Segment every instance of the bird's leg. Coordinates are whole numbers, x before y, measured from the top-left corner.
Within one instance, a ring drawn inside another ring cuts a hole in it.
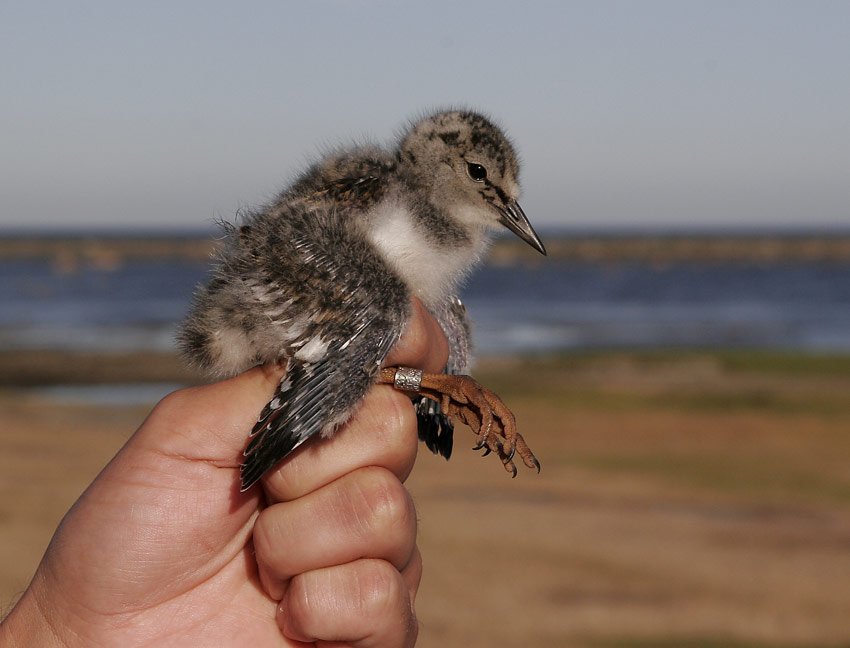
[[[478,442],[474,449],[485,448],[485,455],[492,451],[497,454],[508,472],[516,476],[516,467],[513,461],[515,454],[519,454],[526,466],[540,470],[540,465],[521,435],[517,432],[515,417],[498,395],[484,387],[470,376],[460,375],[432,374],[404,367],[390,367],[381,370],[381,382],[393,385],[400,390],[419,394],[440,403],[445,414],[459,419],[470,427],[477,436]]]

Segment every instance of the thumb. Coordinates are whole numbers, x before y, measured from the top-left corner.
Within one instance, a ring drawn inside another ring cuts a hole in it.
[[[238,467],[242,460],[242,455],[248,436],[262,408],[270,399],[282,375],[282,369],[275,364],[254,368],[233,378],[203,386],[181,389],[166,396],[154,409],[131,440],[130,444],[171,456],[211,463],[224,467]]]
[[[238,471],[243,448],[254,420],[273,391],[280,374],[276,368],[256,368],[237,377],[206,386],[179,390],[165,397],[65,516],[45,558],[50,568],[42,573],[42,580],[87,584],[89,609],[110,612],[143,609],[183,593],[222,567],[248,541],[257,511],[258,494],[240,494]]]
[[[276,366],[254,368],[234,378],[203,386],[181,389],[166,396],[151,412],[141,426],[106,467],[87,491],[88,499],[104,493],[111,493],[118,485],[190,492],[228,491],[232,497],[239,497],[238,471],[248,436],[262,408],[271,397],[283,371]]]

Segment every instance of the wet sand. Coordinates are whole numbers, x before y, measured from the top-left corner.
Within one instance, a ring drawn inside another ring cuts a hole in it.
[[[527,470],[511,481],[492,457],[482,459],[470,451],[471,435],[459,427],[455,456],[449,464],[422,451],[409,484],[418,508],[425,572],[417,606],[421,623],[420,646],[577,646],[623,648],[815,646],[850,646],[850,359],[766,354],[600,354],[557,358],[500,360],[483,363],[477,375],[513,407],[522,429],[544,466],[540,476]],[[54,403],[7,384],[0,394],[0,607],[12,601],[24,589],[61,516],[144,417],[149,407],[100,407]],[[159,359],[143,371],[164,381],[175,378]]]

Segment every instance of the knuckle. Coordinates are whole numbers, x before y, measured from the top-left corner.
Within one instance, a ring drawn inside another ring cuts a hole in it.
[[[415,523],[412,500],[403,485],[394,474],[383,468],[372,467],[367,470],[366,477],[361,480],[359,496],[359,518],[364,521],[370,535],[386,536],[393,532],[410,529]]]
[[[171,392],[162,398],[153,409],[151,416],[167,418],[183,413],[189,408],[194,406],[194,399],[197,388],[192,387],[188,387]]]
[[[205,428],[203,412],[199,410],[199,387],[188,387],[171,392],[162,398],[153,409],[139,430],[144,434],[161,429],[170,430],[173,440],[178,437],[187,438],[205,434]]]
[[[255,522],[252,533],[252,538],[256,557],[258,562],[262,564],[267,560],[271,551],[273,551],[275,544],[272,540],[276,536],[272,527],[271,518],[268,512],[271,509],[267,508],[259,514]]]
[[[315,627],[317,618],[321,616],[322,610],[316,608],[317,603],[322,598],[315,598],[307,581],[312,579],[296,576],[291,582],[285,593],[279,609],[279,623],[285,634],[290,635],[314,636],[319,633]]]
[[[291,549],[290,539],[292,530],[281,524],[281,516],[274,512],[275,506],[271,506],[262,511],[255,522],[252,532],[252,538],[255,560],[262,573],[267,577],[277,581],[285,581],[291,578],[299,571],[296,556]]]
[[[447,361],[449,353],[449,346],[445,334],[439,324],[418,300],[413,299],[413,307],[402,335],[388,356],[386,361],[388,365],[396,364],[417,367],[432,372],[442,371]]]
[[[416,414],[411,401],[406,394],[390,387],[375,390],[381,414],[376,420],[378,424],[378,432],[381,436],[381,440],[388,445],[402,445],[406,450],[417,426]]]
[[[430,316],[420,302],[414,302],[412,314],[403,333],[403,341],[406,347],[406,351],[410,354],[412,359],[421,360],[428,354],[429,348],[429,335],[428,318]]]
[[[361,614],[365,617],[375,619],[387,619],[398,615],[399,609],[407,595],[399,572],[388,562],[381,560],[365,560],[358,575],[359,605]]]

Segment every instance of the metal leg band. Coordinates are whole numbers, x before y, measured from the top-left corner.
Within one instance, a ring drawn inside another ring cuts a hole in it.
[[[394,387],[399,390],[419,393],[422,378],[424,371],[407,367],[398,367],[395,374],[394,381]]]

